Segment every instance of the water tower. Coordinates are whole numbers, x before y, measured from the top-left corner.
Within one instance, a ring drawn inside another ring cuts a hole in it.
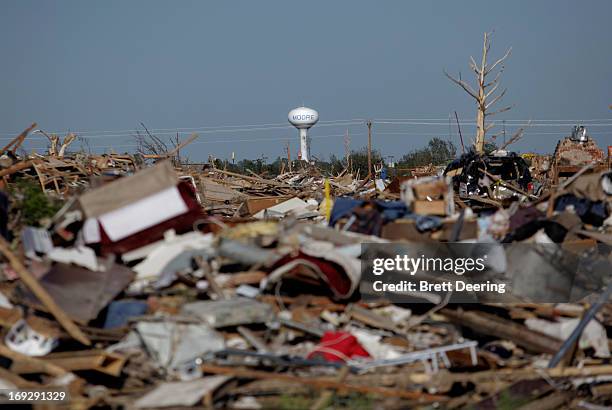
[[[308,136],[308,129],[315,125],[317,123],[319,116],[316,110],[302,106],[291,110],[288,115],[288,121],[299,130],[300,143],[301,159],[305,161],[309,161],[310,156]]]

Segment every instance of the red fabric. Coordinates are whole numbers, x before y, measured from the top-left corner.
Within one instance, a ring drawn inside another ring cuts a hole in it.
[[[333,262],[324,259],[311,256],[299,251],[298,255],[290,254],[285,256],[276,262],[271,268],[271,271],[294,260],[305,260],[314,264],[317,266],[323,278],[334,290],[339,297],[348,297],[351,286],[351,282],[350,279],[341,266]],[[299,266],[293,270],[299,270]]]
[[[347,358],[362,357],[370,357],[369,353],[360,345],[356,337],[347,332],[333,332],[329,331],[324,333],[319,345],[309,354],[308,358],[321,357],[328,361],[335,361],[333,362],[343,361]]]

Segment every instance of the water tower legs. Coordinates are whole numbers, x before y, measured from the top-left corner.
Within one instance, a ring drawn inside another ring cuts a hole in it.
[[[306,129],[299,129],[300,142],[301,154],[301,159],[308,162],[310,159],[310,155],[308,137],[308,130]]]

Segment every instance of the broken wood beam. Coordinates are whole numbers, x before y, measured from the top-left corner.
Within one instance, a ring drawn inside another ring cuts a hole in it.
[[[41,161],[37,160],[34,160],[30,161],[26,161],[20,162],[5,169],[1,170],[0,171],[0,177],[2,177],[10,175],[14,173],[31,167],[39,163]]]
[[[12,140],[4,147],[0,151],[0,155],[4,153],[9,150],[13,153],[19,148],[25,139],[28,134],[37,126],[37,123],[33,123],[21,133]]]
[[[34,368],[41,372],[54,376],[61,376],[66,374],[69,372],[61,367],[55,364],[47,362],[38,358],[28,356],[14,351],[10,349],[2,343],[0,343],[0,355],[11,359],[15,365],[17,364],[25,366],[31,369]]]
[[[541,353],[555,354],[561,347],[562,341],[539,332],[527,329],[526,327],[512,321],[504,319],[492,314],[479,311],[474,311],[454,310],[445,308],[439,311],[453,322],[459,325],[468,327],[478,333],[496,337],[502,339],[510,340],[523,347],[534,352]]]
[[[0,253],[4,255],[12,267],[23,282],[34,294],[40,301],[57,320],[67,332],[72,337],[76,340],[87,346],[91,345],[91,341],[70,318],[57,304],[48,293],[40,284],[36,278],[30,273],[15,254],[11,250],[9,244],[4,238],[0,237]]]
[[[334,389],[325,389],[319,397],[311,407],[310,410],[323,410],[329,407],[333,398],[334,393]],[[341,368],[338,373],[334,379],[334,381],[339,382],[344,382],[349,372],[349,366],[344,366],[346,367]]]
[[[67,371],[74,371],[91,370],[117,377],[121,374],[121,371],[127,359],[119,354],[96,349],[97,350],[73,351],[67,352],[51,353],[37,360],[59,367]],[[10,369],[19,374],[34,373],[38,371],[40,367],[40,363],[22,362],[16,362]]]
[[[253,177],[219,169],[215,169],[214,172],[215,172],[244,179],[250,181],[262,183],[278,187],[287,188],[294,188],[290,185],[271,180],[266,179],[259,177]]]
[[[533,195],[531,195],[525,191],[511,183],[504,180],[496,176],[481,168],[479,168],[480,171],[484,173],[491,178],[494,182],[498,182],[501,183],[507,187],[519,193],[528,197],[536,198],[538,198]]]
[[[519,368],[509,368],[488,370],[476,372],[452,373],[445,370],[442,370],[437,373],[411,373],[406,376],[411,382],[418,384],[430,384],[434,386],[438,384],[446,384],[456,382],[471,382],[475,384],[497,380],[517,381],[520,380],[533,380],[547,377],[552,379],[577,377],[579,378],[612,375],[612,365],[599,365],[580,367],[533,368],[535,367]]]
[[[225,374],[240,378],[255,379],[273,379],[282,380],[295,383],[301,385],[307,385],[319,389],[326,389],[350,391],[387,397],[396,397],[424,402],[429,402],[444,401],[447,397],[424,393],[416,391],[410,391],[373,386],[361,385],[354,385],[336,381],[328,378],[305,378],[287,374],[275,373],[239,368],[225,367],[205,364],[201,366],[201,370],[206,373],[217,374]]]

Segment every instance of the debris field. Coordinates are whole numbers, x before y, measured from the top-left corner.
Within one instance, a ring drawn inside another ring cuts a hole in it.
[[[611,355],[612,309],[607,302],[612,289],[612,174],[609,157],[580,129],[561,141],[551,156],[526,159],[505,149],[486,154],[469,151],[443,167],[423,166],[403,175],[383,176],[378,168],[361,179],[347,169],[333,175],[324,172],[315,165],[302,163],[276,176],[234,172],[215,165],[180,163],[175,151],[152,155],[87,154],[68,150],[74,136],[50,138],[51,147],[46,155],[17,153],[34,124],[2,150],[0,160],[2,217],[0,244],[0,387],[25,391],[66,391],[70,400],[52,404],[32,404],[33,408],[102,409],[191,408],[272,409],[468,408],[599,409],[612,407],[612,370]],[[397,247],[454,245],[489,244],[505,267],[497,273],[525,278],[544,271],[549,279],[535,292],[531,282],[502,297],[458,304],[449,292],[420,292],[411,300],[397,300],[363,291],[368,245],[392,255]],[[552,248],[598,266],[576,273],[570,296],[563,294],[557,253],[543,251]]]

